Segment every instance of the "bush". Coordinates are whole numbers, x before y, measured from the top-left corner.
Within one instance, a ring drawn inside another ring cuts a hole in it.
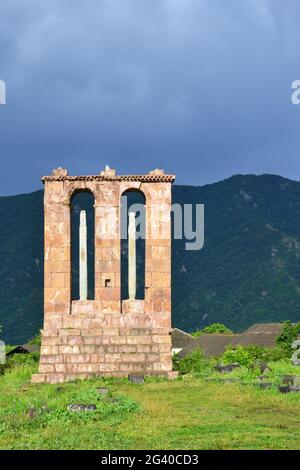
[[[178,356],[175,356],[174,361],[174,369],[178,371],[183,375],[192,372],[197,373],[201,373],[206,369],[210,367],[210,361],[204,358],[202,351],[199,349],[197,349],[192,352],[183,358],[178,360]]]
[[[292,345],[293,341],[297,339],[297,338],[300,333],[300,323],[298,323],[294,325],[289,321],[284,321],[282,330],[280,334],[276,339],[276,343],[285,351],[285,357],[290,357],[292,353]]]
[[[192,336],[198,337],[199,336],[202,334],[232,334],[233,332],[232,330],[227,327],[223,324],[219,323],[214,323],[212,324],[207,326],[201,330],[195,331],[197,332],[192,333]]]
[[[40,346],[41,344],[41,333],[38,333],[36,336],[29,341],[29,344],[33,345],[37,345]]]
[[[7,361],[5,366],[6,370],[8,369],[12,369],[21,366],[35,366],[39,361],[39,353],[37,352],[32,352],[34,353],[24,354],[14,354],[14,355],[7,358]]]
[[[249,367],[250,365],[254,364],[259,361],[275,361],[285,358],[285,353],[281,347],[268,348],[255,345],[251,345],[247,346],[236,346],[238,347],[228,346],[223,355],[220,358],[221,362],[225,364],[233,363],[237,363],[243,366]]]

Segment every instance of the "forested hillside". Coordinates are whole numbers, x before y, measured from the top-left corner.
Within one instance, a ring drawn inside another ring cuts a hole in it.
[[[173,245],[172,261],[173,279],[173,325],[188,331],[195,330],[214,322],[224,323],[233,330],[240,331],[257,322],[279,321],[287,319],[300,321],[300,183],[273,175],[236,175],[224,181],[201,187],[173,185],[173,202],[184,204],[205,203],[205,245],[201,251],[185,251],[185,240],[174,240]],[[43,283],[43,191],[38,191],[32,194],[0,198],[0,323],[3,327],[2,338],[10,343],[24,342],[34,335],[42,325]]]

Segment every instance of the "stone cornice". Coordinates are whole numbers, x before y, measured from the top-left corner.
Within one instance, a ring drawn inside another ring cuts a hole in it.
[[[155,183],[164,182],[173,183],[175,179],[175,175],[168,175],[163,173],[161,174],[133,175],[118,175],[114,176],[102,175],[73,176],[65,175],[57,175],[45,176],[41,179],[43,183],[51,181],[68,181],[73,182],[80,181],[84,182],[97,181],[113,181],[111,182],[120,181],[129,181],[145,183]]]

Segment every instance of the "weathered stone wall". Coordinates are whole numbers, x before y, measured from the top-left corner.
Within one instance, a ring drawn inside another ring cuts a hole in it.
[[[136,372],[152,375],[172,375],[171,340],[170,334],[171,328],[171,187],[174,177],[159,171],[140,176],[117,176],[110,170],[93,177],[68,177],[66,170],[58,169],[52,175],[43,179],[45,186],[45,288],[44,321],[39,372],[32,377],[33,382],[57,382],[96,375],[121,376]],[[129,189],[138,189],[144,193],[146,200],[146,225],[145,300],[121,300],[120,271],[120,202],[122,194]],[[71,301],[71,219],[70,202],[73,194],[81,190],[90,190],[95,197],[95,301]]]

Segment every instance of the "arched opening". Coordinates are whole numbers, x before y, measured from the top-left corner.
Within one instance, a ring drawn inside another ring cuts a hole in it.
[[[133,189],[129,189],[122,194],[121,199],[121,300],[129,299],[144,300],[145,294],[145,252],[146,222],[145,195],[139,190]]]
[[[95,200],[93,195],[88,189],[74,192],[71,199],[71,260],[72,300],[94,300],[95,298],[95,237],[95,221],[94,206]]]

